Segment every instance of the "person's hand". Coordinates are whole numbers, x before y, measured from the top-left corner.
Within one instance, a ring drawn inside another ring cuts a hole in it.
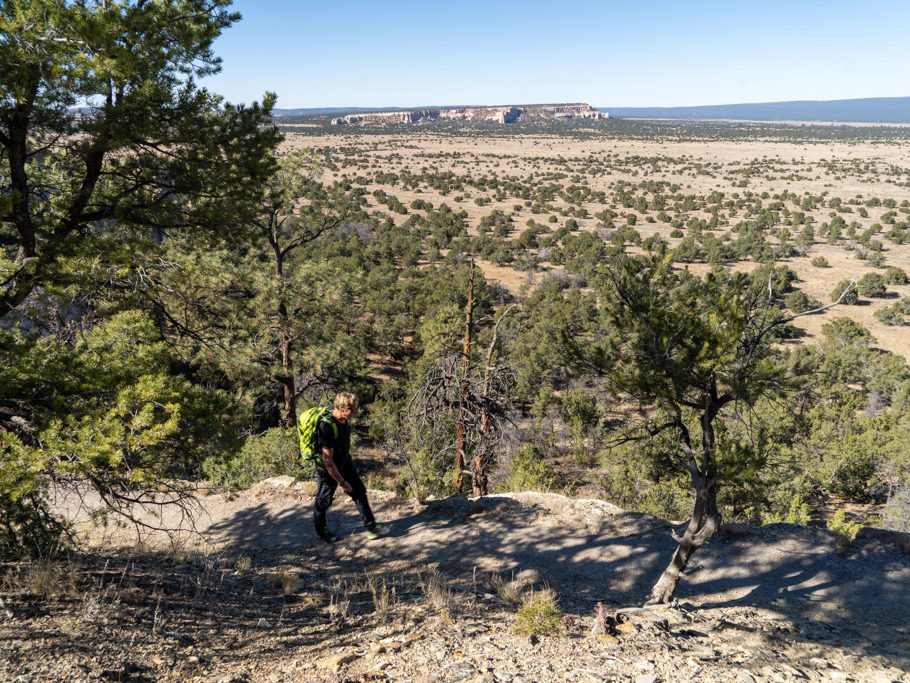
[[[345,493],[351,493],[352,489],[352,486],[346,481],[342,481],[340,485],[342,489]]]

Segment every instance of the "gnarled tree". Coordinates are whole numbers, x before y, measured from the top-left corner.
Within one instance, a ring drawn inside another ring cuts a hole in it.
[[[762,285],[745,274],[708,274],[704,279],[673,268],[670,256],[651,254],[638,257],[620,255],[605,271],[600,287],[603,313],[610,333],[604,336],[606,343],[593,355],[594,363],[616,393],[633,401],[636,413],[625,429],[625,438],[651,438],[664,433],[672,434],[676,447],[670,458],[689,474],[695,496],[692,514],[681,534],[673,534],[679,544],[671,561],[651,591],[649,603],[665,603],[672,599],[691,556],[715,534],[722,520],[717,501],[718,489],[726,477],[754,465],[761,453],[755,442],[738,439],[729,425],[746,425],[752,439],[761,440],[763,431],[750,413],[757,400],[792,390],[797,379],[776,362],[770,333],[794,318],[823,310],[835,304],[796,315],[784,315],[771,282]]]

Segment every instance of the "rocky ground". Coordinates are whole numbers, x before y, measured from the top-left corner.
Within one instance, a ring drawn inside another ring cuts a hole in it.
[[[423,504],[372,491],[379,518],[387,522],[391,533],[380,541],[366,542],[350,501],[340,498],[329,514],[343,541],[330,547],[311,534],[309,487],[281,479],[261,483],[241,495],[208,494],[190,517],[169,512],[155,523],[182,531],[171,535],[89,522],[92,500],[61,499],[58,507],[75,519],[82,543],[69,561],[4,566],[0,611],[0,681],[479,681],[520,683],[534,681],[910,681],[910,559],[906,537],[877,532],[862,535],[847,549],[826,531],[781,525],[728,527],[696,555],[672,606],[638,608],[673,552],[668,523],[601,503],[539,493],[489,497],[480,502],[457,498]],[[517,634],[520,604],[533,596],[555,600],[562,614],[553,633]]]

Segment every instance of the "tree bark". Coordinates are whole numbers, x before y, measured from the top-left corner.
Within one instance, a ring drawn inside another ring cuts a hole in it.
[[[679,544],[670,563],[653,587],[646,604],[664,604],[673,600],[682,576],[693,554],[712,537],[719,527],[722,520],[716,503],[716,483],[708,481],[706,477],[700,477],[693,512],[685,532],[681,538],[677,538]]]
[[[285,427],[291,429],[296,428],[296,390],[292,354],[292,342],[287,330],[289,326],[289,314],[284,291],[283,266],[285,252],[280,247],[278,232],[280,224],[274,212],[269,218],[269,231],[267,237],[273,252],[274,275],[278,285],[279,297],[277,308],[277,315],[279,322],[279,343],[282,367],[282,372],[278,379],[283,389],[283,393],[285,413]]]

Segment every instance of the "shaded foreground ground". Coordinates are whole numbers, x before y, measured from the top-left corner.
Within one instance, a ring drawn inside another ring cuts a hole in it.
[[[367,543],[350,500],[340,499],[329,514],[343,542],[329,547],[312,533],[309,486],[271,479],[233,498],[218,493],[204,498],[192,518],[158,519],[181,534],[145,533],[140,544],[132,527],[94,527],[72,499],[59,503],[78,522],[86,552],[66,566],[44,566],[52,597],[42,597],[35,566],[8,567],[3,595],[6,612],[0,616],[0,680],[186,680],[219,681],[474,680],[481,681],[614,680],[781,681],[814,680],[910,681],[910,559],[891,536],[862,538],[842,556],[827,532],[784,525],[734,528],[697,553],[673,606],[636,610],[674,551],[668,522],[622,511],[605,503],[537,493],[490,497],[479,501],[456,498],[423,505],[372,491],[378,516],[391,528],[387,538]],[[529,638],[513,633],[518,601],[548,587],[556,593],[564,615],[561,634]],[[607,618],[620,614],[618,627],[604,634],[596,616],[599,601]]]

